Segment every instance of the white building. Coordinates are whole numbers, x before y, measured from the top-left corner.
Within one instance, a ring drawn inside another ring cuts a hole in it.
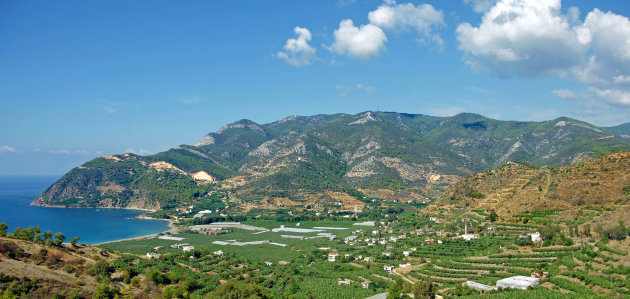
[[[406,257],[410,256],[411,252],[412,251],[403,251],[403,255]]]
[[[225,254],[220,250],[218,251],[213,252],[213,254],[218,256],[222,256]]]
[[[194,246],[190,245],[186,245],[188,246],[183,246],[182,248],[183,252],[187,252],[192,251],[195,249]]]
[[[469,241],[473,239],[477,239],[477,236],[474,234],[462,234],[464,235],[459,236],[463,239],[467,241]]]
[[[336,260],[339,256],[339,254],[335,252],[333,252],[328,254],[328,261],[331,262],[335,262]]]
[[[394,266],[383,265],[385,266],[383,267],[386,272],[391,273],[392,273],[393,269],[394,271]]]
[[[158,259],[160,256],[160,254],[153,252],[149,252],[145,255],[149,258],[152,259]]]
[[[486,285],[479,283],[471,281],[467,281],[461,284],[479,291],[492,291],[497,290],[497,288],[492,286]]]
[[[540,278],[521,276],[515,276],[499,280],[496,284],[497,288],[501,289],[502,288],[514,288],[523,290],[527,290],[531,288],[536,285],[540,284]]]
[[[531,241],[534,242],[540,242],[542,241],[540,232],[536,232],[531,234],[530,233]]]

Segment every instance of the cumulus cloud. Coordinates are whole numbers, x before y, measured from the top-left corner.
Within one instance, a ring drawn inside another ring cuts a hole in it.
[[[630,92],[618,89],[600,89],[592,87],[588,90],[592,92],[599,98],[603,99],[609,103],[613,105],[622,106],[626,108],[630,108]]]
[[[496,4],[497,0],[464,0],[464,3],[472,7],[474,11],[480,13],[488,11],[491,8]]]
[[[481,22],[477,27],[465,22],[459,25],[456,30],[459,48],[464,54],[465,61],[474,70],[489,70],[503,77],[523,76],[527,77],[554,76],[575,80],[583,85],[583,89],[577,93],[566,89],[551,90],[553,95],[561,99],[571,99],[574,105],[580,106],[574,113],[594,118],[596,114],[603,120],[613,120],[607,113],[628,116],[630,109],[630,20],[625,16],[593,9],[581,21],[579,8],[571,7],[563,12],[560,0],[537,1],[533,0],[500,0],[483,13]],[[470,4],[479,2],[472,0],[464,0]],[[628,110],[620,112],[620,107]]]
[[[557,97],[561,99],[572,99],[576,98],[576,97],[575,93],[570,90],[566,89],[559,89],[557,90],[552,90],[551,93]]]
[[[289,38],[283,48],[284,50],[277,53],[277,57],[284,59],[288,63],[295,66],[302,66],[309,65],[316,57],[316,50],[308,44],[312,39],[311,33],[308,29],[297,26],[295,26],[294,31],[297,37],[295,38]]]
[[[18,150],[10,146],[6,145],[2,145],[1,147],[0,145],[0,154],[7,152],[8,153],[18,153]]]
[[[386,49],[385,44],[387,41],[387,37],[381,28],[372,24],[362,25],[360,27],[354,26],[353,21],[349,19],[347,19],[340,22],[339,28],[334,31],[335,42],[331,45],[330,50],[338,54],[347,55],[354,58],[362,60],[368,60],[381,54]]]
[[[587,84],[601,88],[623,87],[630,88],[630,21],[627,17],[615,14],[611,12],[604,13],[597,9],[595,9],[587,15],[583,25],[575,29],[581,41],[581,42],[590,46],[590,56],[586,65],[576,72],[579,80]]]
[[[416,6],[412,3],[396,4],[394,1],[380,5],[376,10],[370,12],[368,15],[369,22],[385,30],[399,31],[414,30],[420,35],[437,42],[440,46],[443,42],[440,36],[432,33],[432,27],[441,26],[445,25],[444,18],[442,11],[435,9],[431,4],[420,4]]]
[[[570,25],[566,16],[562,15],[560,0],[539,1],[529,0],[504,0],[499,2],[483,15],[481,23],[477,28],[468,23],[459,24],[456,31],[460,49],[464,52],[467,63],[477,70],[488,69],[496,71],[499,75],[508,77],[515,75],[528,76],[551,75],[565,75],[570,68],[581,63],[584,56],[585,48],[584,43],[580,41]]]

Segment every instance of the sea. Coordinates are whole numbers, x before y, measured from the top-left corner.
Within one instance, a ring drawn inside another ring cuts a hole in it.
[[[140,219],[136,217],[146,212],[138,210],[98,208],[61,208],[39,207],[29,205],[34,199],[59,178],[58,176],[0,176],[0,222],[6,223],[9,227],[7,231],[12,232],[18,227],[26,228],[30,226],[39,226],[42,233],[50,229],[53,235],[60,232],[66,236],[66,243],[75,237],[80,237],[78,243],[90,245],[163,232],[170,230],[169,222],[165,220]]]

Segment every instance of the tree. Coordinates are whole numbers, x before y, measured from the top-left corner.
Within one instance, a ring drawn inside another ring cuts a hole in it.
[[[392,283],[389,287],[386,299],[399,299],[401,296],[401,287],[396,283]]]
[[[96,291],[93,297],[91,298],[105,299],[114,298],[118,293],[118,291],[114,288],[109,288],[109,286],[104,282],[97,286]]]
[[[76,247],[77,243],[80,238],[81,237],[74,237],[71,241],[71,243],[70,241],[71,245]]]
[[[228,282],[219,286],[216,291],[210,293],[209,298],[225,298],[229,299],[246,298],[269,298],[264,289],[257,285],[251,285],[243,283],[238,282],[228,281]]]
[[[90,268],[90,270],[91,274],[97,278],[97,280],[101,280],[103,278],[109,278],[110,274],[114,270],[109,264],[106,260],[100,259]]]
[[[499,218],[499,217],[495,210],[491,210],[489,215],[488,218],[489,221],[494,222],[498,220]]]
[[[5,237],[7,232],[8,226],[6,223],[0,223],[0,237]]]
[[[430,281],[423,281],[416,283],[416,284],[414,292],[414,298],[434,298],[435,296],[435,288],[432,282]]]
[[[58,232],[58,233],[54,235],[54,240],[53,244],[57,246],[60,246],[62,244],[66,237],[60,232]]]
[[[607,232],[610,239],[619,240],[625,240],[627,236],[628,232],[627,228],[625,227],[624,222],[622,218],[621,219],[620,217],[618,226]]]
[[[591,236],[591,228],[590,224],[585,224],[583,227],[583,232],[586,237],[590,238]]]

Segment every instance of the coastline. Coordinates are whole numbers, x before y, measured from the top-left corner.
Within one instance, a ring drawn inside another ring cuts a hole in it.
[[[174,222],[170,219],[159,219],[148,217],[143,214],[135,217],[139,219],[150,220],[155,220],[168,221],[169,230],[157,233],[145,235],[134,237],[119,239],[100,243],[90,244],[90,246],[98,246],[110,243],[119,242],[124,241],[139,240],[150,238],[154,238],[161,234],[166,233],[175,234],[179,232],[179,228],[175,226]]]

